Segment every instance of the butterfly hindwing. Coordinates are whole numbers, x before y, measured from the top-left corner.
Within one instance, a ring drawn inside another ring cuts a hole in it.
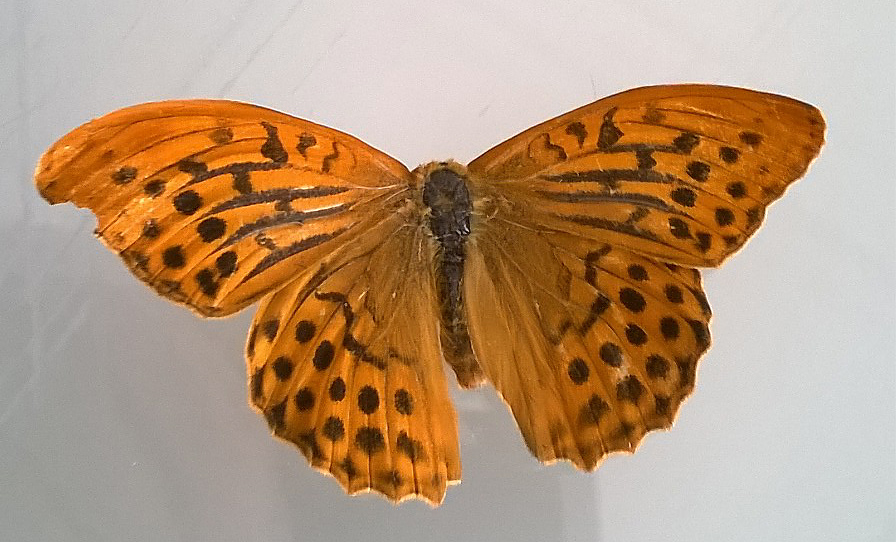
[[[144,104],[120,110],[83,125],[58,141],[43,155],[35,175],[39,191],[52,203],[67,201],[92,209],[98,218],[97,235],[122,257],[131,270],[159,293],[204,315],[221,316],[241,309],[366,228],[390,209],[390,197],[406,187],[409,173],[400,163],[346,134],[261,107],[226,101],[192,100]]]
[[[438,309],[431,266],[432,245],[422,229],[397,216],[357,240],[341,254],[336,255],[264,300],[256,316],[248,345],[250,400],[266,417],[275,435],[295,443],[313,466],[334,476],[350,494],[373,489],[396,501],[415,496],[437,505],[443,499],[446,485],[460,479],[455,417],[441,364],[436,313]]]
[[[622,248],[569,238],[563,250],[553,245],[554,237],[514,225],[506,224],[482,230],[471,248],[465,293],[478,302],[469,306],[474,349],[488,377],[509,404],[530,451],[544,462],[564,458],[584,469],[593,469],[604,455],[616,451],[633,451],[647,430],[670,426],[680,405],[693,388],[697,360],[710,343],[707,325],[710,316],[696,271],[656,262]]]
[[[494,189],[497,196],[513,202],[512,217],[544,230],[564,231],[628,249],[657,259],[694,267],[715,266],[740,247],[759,226],[769,203],[781,196],[788,185],[803,175],[823,143],[824,122],[818,109],[786,97],[730,87],[699,85],[643,87],[611,96],[531,128],[480,156],[468,166],[471,175]]]

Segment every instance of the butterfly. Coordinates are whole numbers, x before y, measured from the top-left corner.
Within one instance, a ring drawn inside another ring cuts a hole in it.
[[[228,316],[260,300],[246,343],[249,401],[265,418],[275,436],[295,444],[314,468],[334,476],[349,494],[375,490],[394,502],[416,497],[436,506],[461,475],[456,423],[444,367],[447,363],[464,389],[490,382],[509,406],[529,450],[542,463],[566,460],[590,472],[611,452],[633,452],[648,431],[671,427],[681,404],[694,388],[698,360],[710,345],[710,311],[697,268],[718,266],[758,229],[768,205],[805,172],[823,144],[825,123],[818,109],[788,97],[711,84],[641,87],[613,95],[535,126],[494,147],[465,166],[448,159],[412,169],[347,134],[262,107],[230,101],[192,100],[149,103],[118,110],[75,129],[46,150],[35,172],[37,189],[49,203],[70,202],[93,211],[98,219],[96,235],[157,293],[206,317]]]

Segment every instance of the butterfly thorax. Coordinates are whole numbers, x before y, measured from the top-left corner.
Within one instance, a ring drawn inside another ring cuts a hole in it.
[[[464,311],[463,282],[466,242],[471,231],[472,199],[467,183],[468,179],[465,168],[453,161],[443,162],[433,162],[419,167],[414,171],[423,180],[422,198],[427,218],[426,223],[437,244],[436,279],[440,304],[442,350],[448,362],[454,370],[461,385],[467,387],[474,386],[482,380],[482,371],[473,354]]]

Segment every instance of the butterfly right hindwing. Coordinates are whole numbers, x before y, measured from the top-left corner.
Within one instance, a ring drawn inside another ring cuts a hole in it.
[[[510,223],[484,225],[472,245],[466,282],[466,294],[477,303],[468,305],[474,349],[488,377],[507,402],[532,453],[543,461],[567,458],[582,469],[592,470],[606,454],[616,451],[633,451],[647,430],[671,426],[680,405],[693,389],[697,360],[710,344],[707,324],[710,316],[696,271],[656,262],[622,248],[569,238],[563,250],[552,244],[555,238]]]

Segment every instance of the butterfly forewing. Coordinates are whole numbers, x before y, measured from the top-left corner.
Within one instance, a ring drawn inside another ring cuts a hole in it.
[[[640,88],[607,98],[534,127],[487,152],[467,166],[477,197],[465,284],[466,304],[474,350],[486,374],[509,404],[530,450],[542,460],[568,459],[581,468],[591,469],[610,451],[633,451],[648,430],[670,426],[681,403],[693,389],[697,361],[709,345],[709,310],[695,266],[717,266],[756,230],[768,205],[805,171],[823,143],[824,122],[816,108],[788,98],[740,89],[695,85]]]
[[[742,245],[758,227],[768,204],[779,197],[791,182],[803,175],[823,143],[824,121],[816,108],[789,98],[735,88],[700,85],[645,87],[615,95],[541,124],[488,151],[469,165],[470,175],[484,180],[513,204],[512,217],[544,230],[557,230],[624,247],[650,257],[689,266],[715,266]]]
[[[233,102],[198,100],[137,105],[97,119],[68,134],[46,152],[37,168],[36,181],[41,194],[53,203],[67,201],[92,209],[98,217],[97,235],[123,258],[134,273],[160,293],[205,315],[225,315],[243,308],[388,214],[397,193],[406,188],[409,172],[401,164],[343,133],[263,108]]]
[[[256,315],[248,345],[250,400],[265,414],[275,435],[296,443],[314,467],[332,474],[351,493],[373,489],[396,501],[414,495],[435,504],[442,502],[446,485],[460,478],[455,417],[448,394],[438,343],[437,304],[431,265],[433,246],[421,226],[410,226],[403,216],[396,216],[357,239],[345,252],[329,259],[265,300]]]

